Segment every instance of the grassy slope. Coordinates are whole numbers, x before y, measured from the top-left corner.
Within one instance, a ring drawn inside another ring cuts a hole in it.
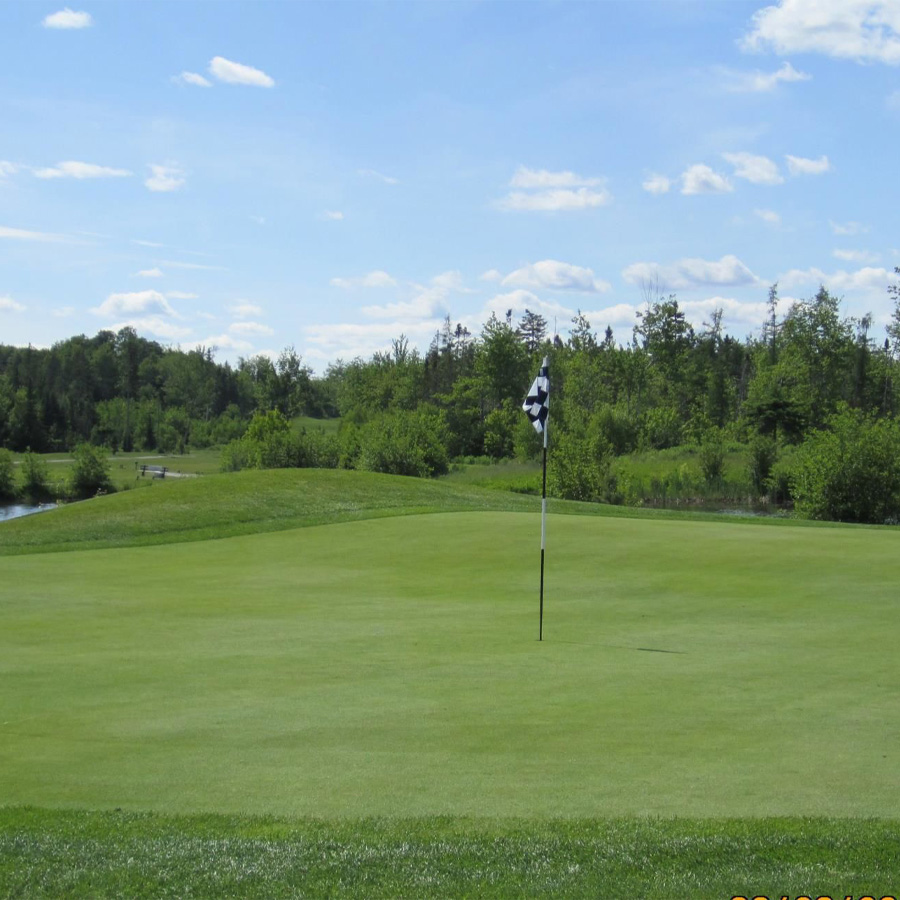
[[[69,505],[35,516],[0,523],[0,556],[24,553],[107,548],[205,540],[389,515],[473,510],[538,511],[540,501],[533,497],[482,488],[475,485],[337,470],[295,470],[251,471],[193,479],[153,481],[148,487]],[[723,522],[720,516],[662,510],[649,510],[552,500],[549,507],[554,513],[629,518]],[[761,525],[786,524],[772,520],[758,520]],[[831,523],[815,523],[816,527],[831,527]]]
[[[882,897],[897,889],[896,848],[900,835],[897,822],[806,820],[709,821],[617,819],[565,822],[493,822],[443,819],[346,822],[59,812],[26,809],[0,809],[0,894],[18,897],[297,897],[541,897],[658,898],[662,900],[769,896]]]

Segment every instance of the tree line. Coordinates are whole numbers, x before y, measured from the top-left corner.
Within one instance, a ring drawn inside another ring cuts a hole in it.
[[[617,344],[609,327],[599,336],[582,313],[574,316],[567,340],[549,336],[546,319],[529,310],[520,318],[492,315],[477,334],[447,318],[424,354],[399,335],[388,351],[332,365],[318,378],[291,347],[273,361],[264,355],[218,364],[212,348],[182,352],[139,337],[132,329],[71,338],[45,350],[0,346],[0,445],[13,450],[68,449],[86,441],[113,450],[183,451],[187,448],[223,444],[225,468],[274,465],[342,466],[428,476],[444,472],[452,458],[534,458],[540,443],[520,409],[524,393],[544,355],[551,357],[552,486],[556,495],[589,500],[616,500],[609,462],[616,454],[693,444],[704,448],[703,465],[712,474],[721,469],[721,447],[736,440],[750,448],[758,491],[773,491],[772,473],[780,448],[806,447],[788,486],[801,509],[814,494],[812,452],[826,453],[823,435],[841,435],[841,453],[857,439],[863,449],[883,448],[885,458],[900,459],[897,425],[900,402],[900,283],[888,287],[894,310],[883,337],[874,332],[871,316],[843,317],[839,299],[825,288],[779,312],[777,284],[769,290],[768,313],[758,336],[739,339],[725,333],[719,309],[698,329],[689,324],[676,296],[651,295],[636,319],[630,341]],[[291,431],[290,420],[299,415],[342,418],[336,436]],[[828,518],[860,518],[851,508],[858,488],[847,486],[845,501],[829,500]],[[896,516],[897,497],[863,517]]]

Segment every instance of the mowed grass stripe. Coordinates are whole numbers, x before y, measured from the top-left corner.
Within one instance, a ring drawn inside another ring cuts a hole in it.
[[[0,591],[0,804],[352,817],[418,815],[564,817],[631,815],[728,816],[814,815],[891,816],[899,809],[900,711],[896,702],[900,535],[892,530],[777,528],[697,522],[550,516],[545,641],[537,643],[537,514],[461,513],[363,521],[200,543],[6,558]]]

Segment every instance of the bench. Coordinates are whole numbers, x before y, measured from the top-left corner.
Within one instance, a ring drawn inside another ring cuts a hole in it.
[[[145,465],[141,464],[140,468],[142,477],[149,473],[152,478],[165,478],[168,468],[164,466]]]

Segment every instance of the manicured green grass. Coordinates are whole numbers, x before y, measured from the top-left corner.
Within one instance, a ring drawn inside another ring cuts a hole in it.
[[[550,515],[544,644],[536,642],[537,514],[463,512],[358,521],[199,543],[4,558],[0,572],[0,802],[49,806],[325,816],[763,816],[782,815],[891,816],[900,808],[900,709],[896,703],[900,532],[887,529],[764,527],[749,524]]]
[[[424,819],[338,821],[172,816],[0,809],[0,895],[36,897],[297,897],[545,897],[658,898],[664,900],[768,896],[882,897],[897,892],[900,830],[896,821],[797,819],[726,820],[616,819],[563,821]]]

